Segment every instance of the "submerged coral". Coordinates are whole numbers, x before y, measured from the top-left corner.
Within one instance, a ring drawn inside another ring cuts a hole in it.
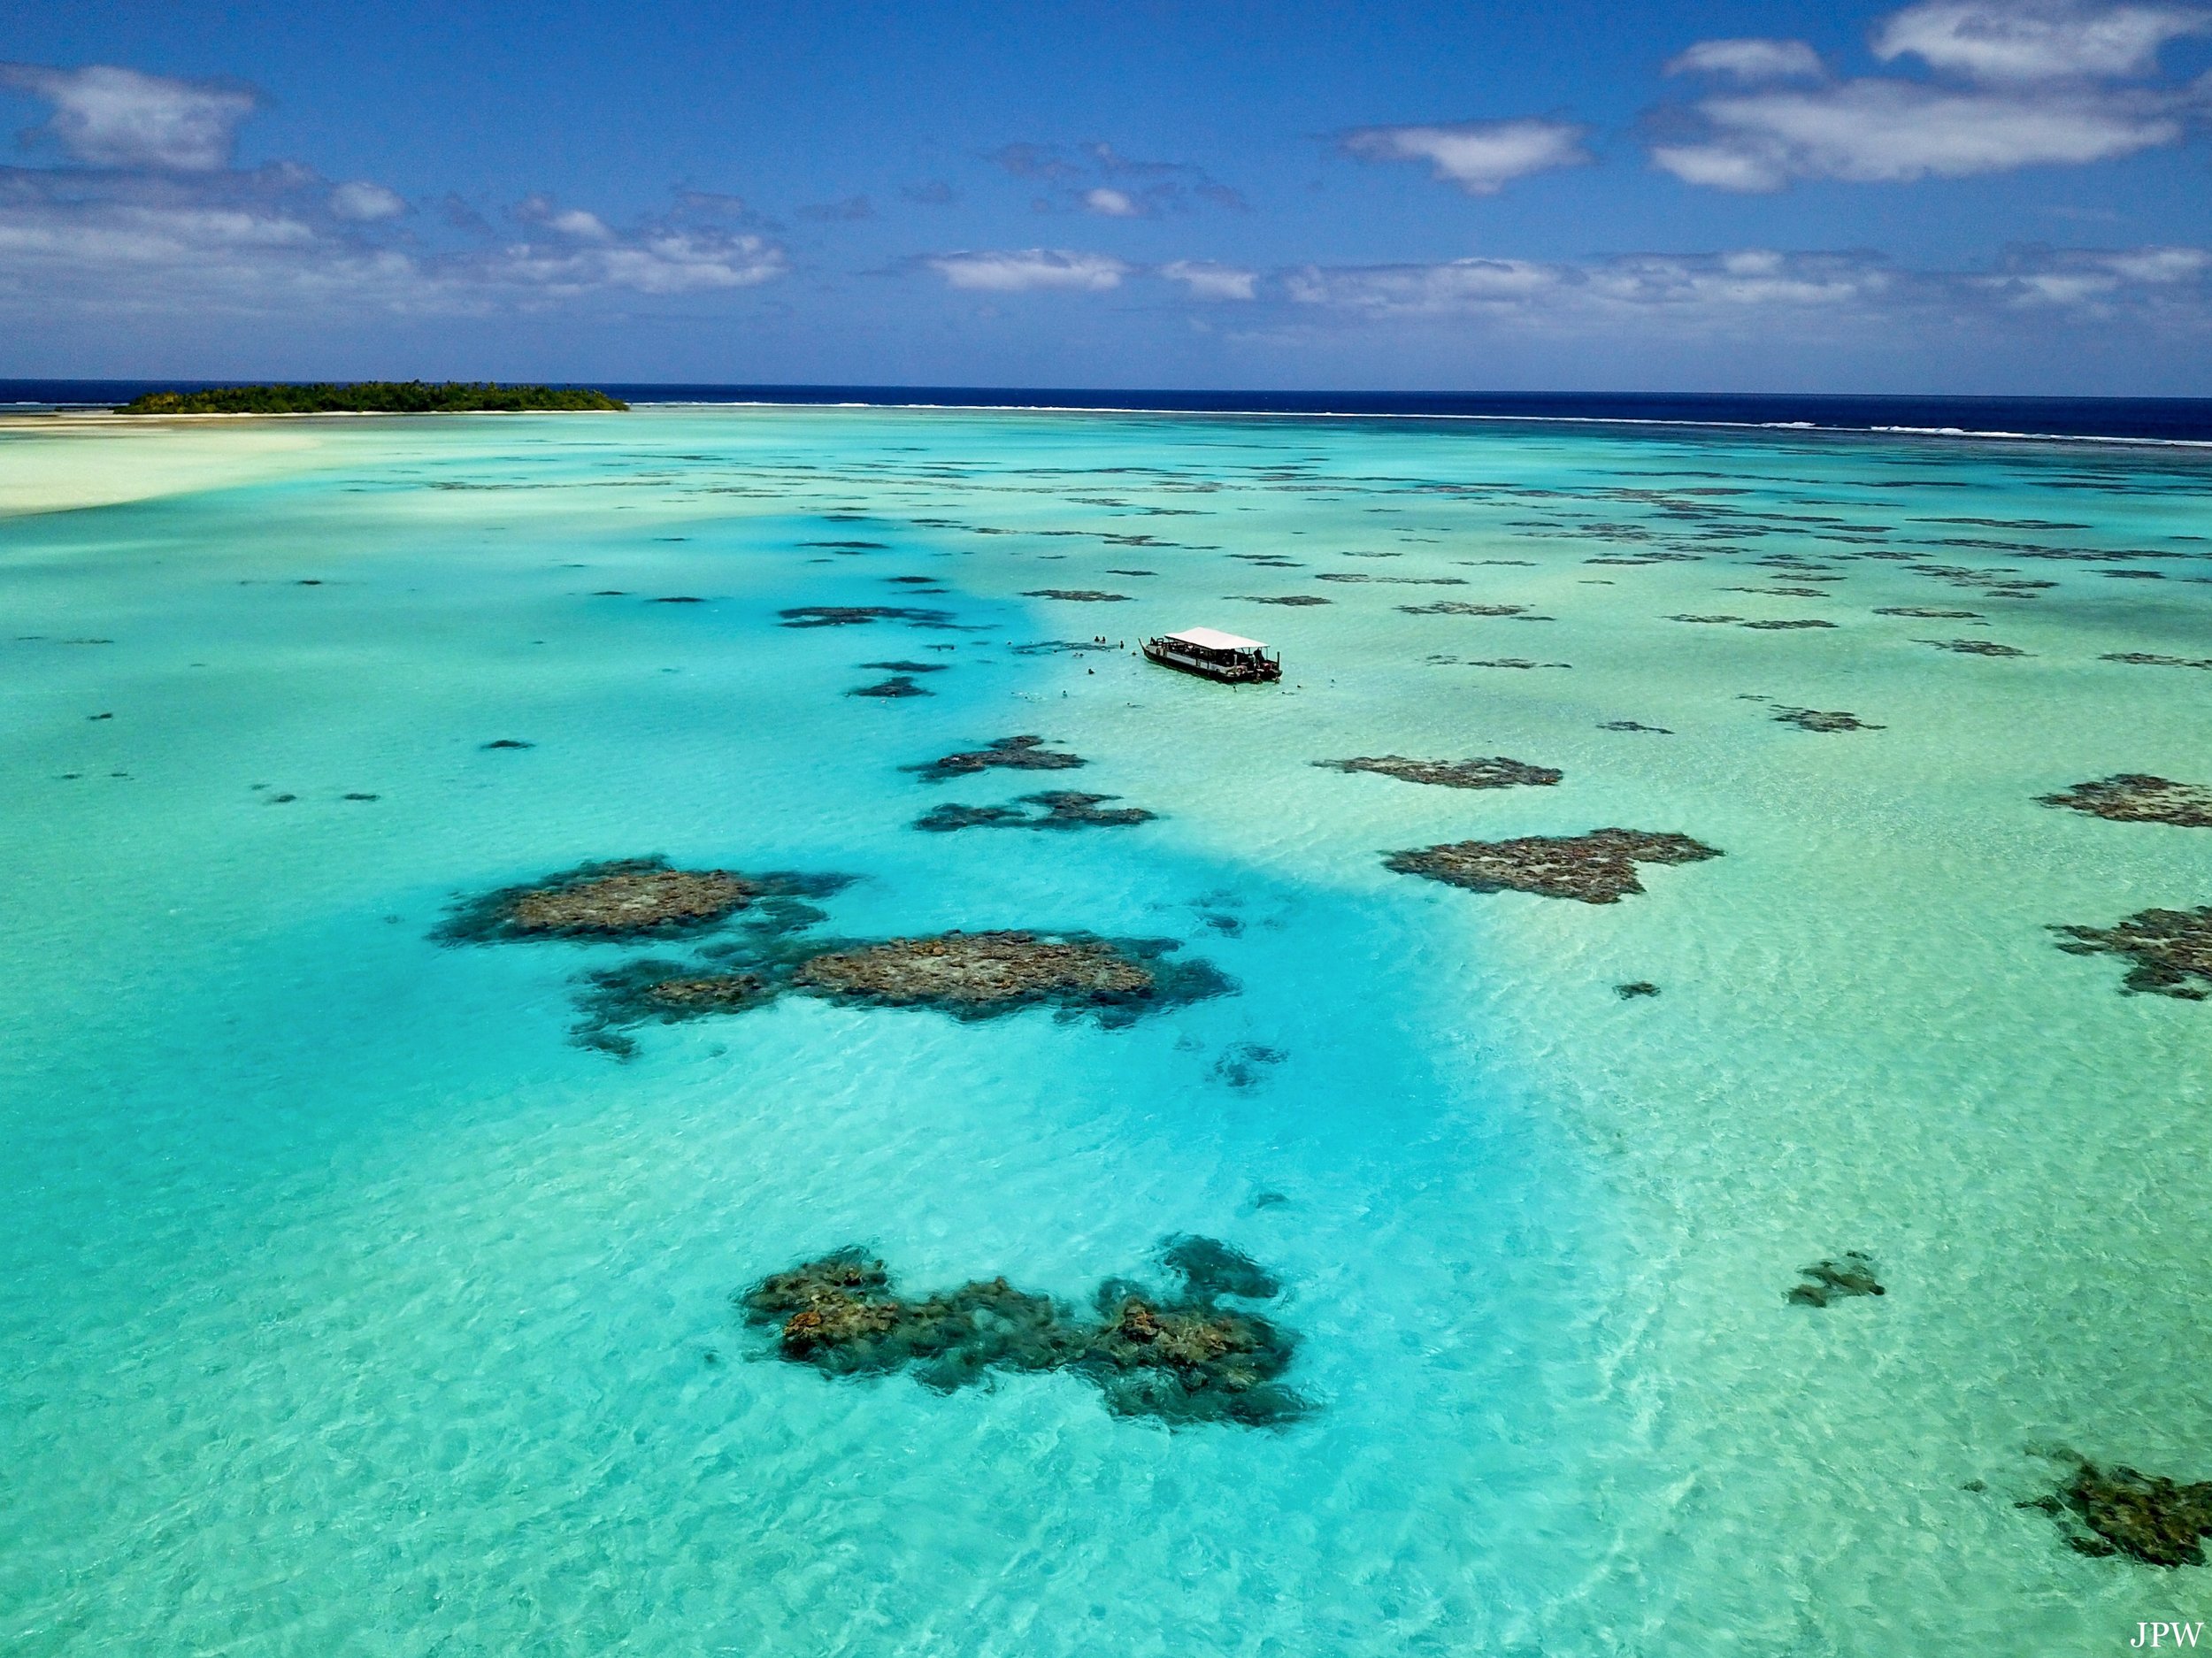
[[[857,1249],[842,1250],[767,1278],[735,1298],[747,1324],[776,1331],[778,1355],[836,1378],[911,1371],[921,1385],[943,1393],[988,1381],[995,1371],[1071,1371],[1100,1389],[1110,1409],[1122,1416],[1148,1416],[1178,1425],[1221,1421],[1255,1426],[1286,1424],[1311,1408],[1281,1380],[1294,1356],[1296,1337],[1256,1314],[1219,1305],[1220,1299],[1269,1300],[1280,1292],[1276,1280],[1240,1252],[1211,1239],[1170,1239],[1162,1263],[1182,1284],[1180,1293],[1161,1296],[1127,1280],[1109,1280],[1095,1294],[1095,1317],[1083,1317],[1048,1296],[1019,1291],[1001,1276],[909,1301],[895,1293],[885,1263]]]
[[[962,1019],[983,1019],[1049,1005],[1064,1019],[1087,1016],[1107,1028],[1120,1028],[1151,1012],[1233,990],[1233,983],[1204,961],[1168,961],[1177,941],[1008,931],[860,941],[825,940],[809,935],[826,915],[786,887],[761,897],[730,932],[698,950],[695,960],[640,959],[585,976],[575,1035],[583,1045],[626,1057],[635,1051],[627,1027],[747,1012],[793,994],[858,1005],[933,1008]],[[819,878],[807,889],[817,895],[842,884],[841,878]]]
[[[797,890],[804,877],[748,876],[724,870],[672,870],[662,858],[591,862],[533,884],[502,888],[458,904],[436,935],[450,942],[483,942],[514,939],[579,938],[613,940],[668,936],[714,926],[764,893]]]
[[[624,1033],[624,1027],[648,1023],[677,1023],[708,1016],[739,1013],[764,1004],[777,994],[777,987],[757,971],[717,971],[706,965],[647,958],[591,975],[580,1003],[583,1017],[573,1032],[580,1044],[627,1059],[635,1050],[635,1042]]]
[[[1518,786],[1548,786],[1558,784],[1564,774],[1559,770],[1500,756],[1450,761],[1423,761],[1391,755],[1315,762],[1316,766],[1351,772],[1373,772],[1415,783],[1469,789],[1500,788]]]
[[[2189,910],[2154,909],[2139,911],[2108,929],[2064,925],[2052,929],[2068,936],[2057,948],[2077,955],[2109,954],[2129,957],[2135,964],[2123,980],[2123,990],[2195,1001],[2207,1000],[2208,991],[2188,983],[2193,978],[2212,986],[2212,906]]]
[[[1038,1005],[1056,1005],[1066,1017],[1087,1012],[1109,1025],[1125,1024],[1154,1008],[1223,993],[1230,982],[1203,962],[1169,963],[1160,958],[1178,946],[1171,940],[1112,940],[1083,933],[1042,934],[1022,929],[896,939],[823,953],[803,961],[792,978],[795,990],[864,1005],[931,1006],[962,1018],[990,1017]]]
[[[942,610],[910,607],[813,605],[785,609],[780,612],[782,626],[794,628],[815,628],[829,626],[866,625],[880,619],[903,621],[918,627],[931,628],[950,626],[950,612]]]
[[[1953,652],[1994,657],[2020,657],[2029,654],[2017,648],[1990,641],[1955,639],[1947,641],[1935,640],[1918,640],[1915,641]]]
[[[1777,707],[1772,718],[1778,722],[1791,724],[1807,731],[1820,733],[1837,733],[1863,730],[1882,730],[1883,726],[1861,720],[1850,712],[1839,710],[1820,710],[1799,708]]]
[[[1329,604],[1332,601],[1321,595],[1225,595],[1231,600],[1290,607],[1307,607]]]
[[[2104,653],[2101,660],[2142,665],[2162,665],[2212,671],[2212,658],[2192,659],[2141,652]]]
[[[1600,723],[1599,729],[1618,732],[1647,733],[1653,734],[1674,734],[1670,729],[1648,725],[1632,719],[1619,719]]]
[[[1489,617],[1518,617],[1525,614],[1527,607],[1524,605],[1471,603],[1455,601],[1440,601],[1426,604],[1396,606],[1402,613],[1416,615],[1444,614]]]
[[[1130,595],[1098,590],[1080,589],[1045,589],[1025,592],[1021,595],[1066,602],[1092,603],[1130,602]]]
[[[1087,764],[1079,755],[1044,748],[1045,738],[1026,733],[996,740],[979,749],[953,753],[926,764],[902,768],[921,775],[927,781],[940,781],[994,768],[1038,771],[1068,769]]]
[[[1070,791],[1049,791],[1020,797],[1019,802],[1010,805],[969,806],[948,803],[933,809],[916,820],[913,827],[940,833],[976,826],[1058,830],[1102,826],[1127,826],[1152,820],[1156,814],[1142,808],[1105,808],[1102,803],[1120,797]]]
[[[1286,1057],[1282,1050],[1262,1044],[1243,1042],[1233,1045],[1222,1054],[1211,1069],[1210,1075],[1233,1088],[1242,1090],[1256,1086],[1262,1079],[1263,1068],[1279,1063]]]
[[[848,695],[882,699],[895,699],[932,695],[931,692],[919,685],[910,675],[897,674],[873,684],[854,687],[847,692]]]
[[[1572,837],[1527,837],[1495,842],[1464,841],[1388,854],[1385,864],[1394,871],[1421,876],[1478,892],[1517,891],[1597,904],[1616,902],[1624,895],[1644,892],[1635,867],[1640,863],[1680,864],[1717,857],[1723,853],[1682,834],[1607,828]]]
[[[2070,809],[2113,821],[2163,823],[2181,826],[2212,827],[2212,789],[2147,774],[2117,774],[2102,779],[2078,784],[2061,793],[2039,797],[2039,804]]]
[[[2105,1470],[2082,1459],[2071,1478],[2055,1493],[2020,1505],[2043,1510],[2067,1525],[2069,1545],[2078,1553],[2099,1557],[2124,1553],[2150,1564],[2169,1567],[2205,1564],[2201,1539],[2212,1533],[2212,1481],[2184,1485],[2164,1477],[2148,1476],[2124,1465]]]
[[[1841,1261],[1824,1260],[1800,1270],[1809,1282],[1792,1286],[1786,1298],[1792,1304],[1825,1309],[1835,1299],[1861,1296],[1882,1296],[1887,1292],[1877,1278],[1871,1259],[1859,1251],[1847,1251]]]

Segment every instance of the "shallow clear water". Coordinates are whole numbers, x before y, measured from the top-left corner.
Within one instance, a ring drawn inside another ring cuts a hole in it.
[[[7,953],[0,963],[0,1093],[12,1209],[0,1258],[0,1636],[20,1653],[1878,1654],[2121,1651],[2144,1619],[2212,1616],[2212,1572],[2080,1557],[2025,1500],[2054,1485],[2055,1447],[2185,1478],[2212,1478],[2207,1336],[2212,1007],[2118,990],[2124,963],[2058,952],[2047,926],[2212,902],[2212,832],[2054,811],[2036,796],[2119,771],[2212,784],[2212,672],[2104,656],[2212,657],[2212,464],[2188,452],[1681,431],[939,411],[710,410],[564,418],[135,428],[25,423],[0,433]],[[845,937],[1022,925],[1179,940],[1240,988],[1113,1031],[1038,1012],[985,1023],[807,1001],[642,1032],[626,1063],[572,1040],[578,974],[665,947],[434,942],[454,898],[598,858],[658,853],[687,864],[850,873],[826,926]],[[1282,1276],[1310,1416],[1272,1431],[1117,1418],[1073,1376],[1022,1376],[950,1394],[780,1363],[729,1301],[760,1275],[857,1240],[917,1290],[997,1275],[1079,1302],[1179,1232],[1225,1239]],[[1686,832],[1724,851],[1609,907],[1459,890],[1386,871],[1388,849],[1609,826]],[[1261,635],[1284,651],[1282,688],[1231,691],[1151,668],[1128,650],[1021,652],[1198,623]],[[1164,815],[1133,829],[916,833],[922,810],[1080,787]],[[1563,770],[1561,786],[1470,793],[1313,768],[1316,759],[1506,755]],[[1087,770],[923,783],[900,768],[1019,732],[1074,748]],[[1801,1266],[1850,1248],[1875,1257],[1889,1293],[1811,1310],[1784,1301]],[[958,626],[783,627],[777,612],[803,604],[930,606]],[[1777,706],[1849,710],[1881,729],[1815,733],[1774,719]],[[918,658],[928,697],[847,695]],[[1405,612],[1440,601],[1526,606],[1523,617]],[[1989,658],[1916,642],[1962,637],[2026,652]],[[1668,618],[1831,620],[1787,631]]]

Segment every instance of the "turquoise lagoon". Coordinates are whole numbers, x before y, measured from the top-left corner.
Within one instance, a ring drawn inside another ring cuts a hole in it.
[[[19,1654],[1796,1654],[2118,1652],[2144,1620],[2212,1616],[2212,1572],[2078,1555],[2041,1512],[2062,1448],[2184,1478],[2212,1478],[2212,1007],[2119,990],[2125,963],[2057,951],[2048,926],[2212,902],[2212,833],[2051,810],[2037,796],[2120,771],[2212,784],[2212,672],[2110,657],[2212,658],[2212,455],[2201,450],[1568,425],[872,410],[655,409],[622,416],[122,426],[26,419],[0,433],[6,903],[0,1046],[10,1211],[0,1272],[0,1640]],[[1016,925],[1174,939],[1239,988],[1112,1030],[1037,1011],[986,1023],[789,998],[751,1014],[641,1029],[627,1062],[574,1041],[578,975],[665,947],[435,942],[455,899],[598,858],[657,854],[684,864],[848,873],[825,929],[849,938]],[[780,1363],[730,1300],[762,1275],[860,1242],[917,1291],[995,1275],[1079,1302],[1179,1232],[1225,1240],[1279,1275],[1309,1416],[1273,1430],[1118,1418],[1074,1376],[1021,1375],[950,1393]],[[1453,888],[1386,871],[1391,849],[1613,826],[1686,833],[1723,851],[1609,907]],[[923,810],[1076,786],[1162,815],[1133,829],[914,831]],[[1194,622],[1256,633],[1284,652],[1281,688],[1229,690],[1151,668],[1123,646]],[[1560,786],[1468,793],[1315,768],[1315,760],[1506,755],[1563,771]],[[1076,750],[1087,770],[923,783],[903,767],[1018,733]],[[1792,1307],[1800,1268],[1855,1248],[1877,1261],[1887,1295]],[[783,626],[803,605],[934,609],[951,625]],[[1847,709],[1873,730],[1809,732],[1774,714]],[[926,697],[849,695],[910,660]]]

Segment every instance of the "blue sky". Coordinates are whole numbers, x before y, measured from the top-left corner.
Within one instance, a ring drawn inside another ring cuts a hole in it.
[[[15,135],[0,173],[0,375],[368,375],[950,384],[2212,394],[2212,9],[2162,1],[1929,0],[1909,6],[1554,2],[1541,8],[1410,4],[634,5],[123,4],[0,6],[0,132]]]

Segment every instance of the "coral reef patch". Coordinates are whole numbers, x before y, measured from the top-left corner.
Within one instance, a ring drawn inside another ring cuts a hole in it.
[[[2109,954],[2127,957],[2135,963],[2123,981],[2123,991],[2134,994],[2158,994],[2183,1000],[2203,1001],[2208,992],[2189,982],[2194,979],[2212,986],[2212,906],[2189,910],[2154,909],[2139,911],[2108,929],[2064,925],[2052,929],[2067,936],[2057,948],[2077,955]]]
[[[751,1011],[787,994],[808,995],[855,1006],[934,1009],[963,1020],[986,1019],[1050,1006],[1063,1020],[1088,1017],[1106,1029],[1121,1029],[1152,1012],[1235,990],[1235,984],[1206,962],[1164,959],[1180,946],[1172,940],[1106,938],[1082,933],[1042,933],[1016,930],[856,941],[803,937],[825,915],[798,899],[764,898],[733,934],[708,945],[691,961],[642,959],[586,976],[575,1034],[581,1044],[627,1058],[636,1048],[626,1028]]]
[[[933,695],[910,675],[897,674],[875,683],[849,689],[846,695],[881,699],[896,699]]]
[[[871,624],[879,620],[899,620],[921,628],[951,626],[950,611],[918,607],[887,606],[837,606],[818,605],[788,608],[780,611],[782,626],[794,628],[811,628]]]
[[[583,1016],[575,1031],[581,1044],[626,1058],[635,1051],[635,1043],[622,1032],[624,1027],[648,1023],[677,1023],[704,1017],[747,1012],[773,998],[776,988],[757,971],[718,971],[712,966],[661,959],[644,959],[591,975],[580,1005]]]
[[[698,871],[672,869],[660,857],[588,863],[534,883],[501,888],[459,903],[434,935],[447,942],[482,942],[530,939],[626,940],[678,935],[714,927],[763,894],[825,891],[820,880],[785,874],[749,876],[719,869]]]
[[[1211,1239],[1170,1239],[1161,1262],[1181,1288],[1164,1295],[1127,1279],[1110,1279],[1095,1293],[1093,1316],[1084,1316],[1050,1297],[1020,1291],[1000,1277],[909,1300],[895,1293],[886,1264],[859,1249],[841,1250],[764,1279],[735,1298],[747,1324],[776,1332],[777,1355],[834,1378],[910,1374],[924,1386],[943,1393],[988,1382],[996,1372],[1067,1371],[1098,1387],[1110,1411],[1184,1426],[1218,1422],[1249,1426],[1285,1425],[1312,1408],[1281,1380],[1294,1355],[1296,1337],[1255,1313],[1220,1305],[1221,1299],[1267,1300],[1280,1293],[1276,1280],[1240,1252]]]
[[[934,833],[945,833],[970,827],[1008,827],[1048,830],[1133,825],[1154,819],[1156,813],[1136,807],[1106,807],[1102,803],[1120,797],[1070,791],[1049,791],[1020,797],[1017,804],[968,806],[949,803],[933,808],[914,822],[914,828]]]
[[[1385,861],[1389,869],[1482,893],[1516,891],[1596,904],[1614,903],[1624,895],[1644,892],[1635,867],[1640,863],[1681,864],[1722,856],[1722,853],[1684,834],[1603,828],[1577,837],[1532,836],[1494,842],[1464,841],[1388,854]]]
[[[2206,1563],[2201,1539],[2212,1533],[2212,1481],[2184,1485],[2164,1477],[2146,1475],[2124,1465],[2103,1470],[2083,1458],[2071,1477],[2056,1492],[2019,1505],[2047,1512],[2066,1528],[2069,1545],[2078,1553],[2093,1556],[2129,1555],[2151,1564],[2170,1568]]]
[[[1553,786],[1562,781],[1562,771],[1500,756],[1450,761],[1424,761],[1392,755],[1314,762],[1315,766],[1350,772],[1375,772],[1409,782],[1468,789],[1501,788],[1519,786]]]
[[[1034,771],[1072,769],[1087,763],[1075,754],[1045,748],[1045,739],[1032,733],[998,739],[979,749],[956,752],[926,764],[904,767],[928,781],[941,781],[995,768]]]
[[[2181,826],[2212,828],[2212,788],[2181,783],[2150,774],[2117,774],[2102,779],[2078,784],[2064,791],[2038,798],[2040,804],[2070,809],[2113,821],[2163,823]]]
[[[1282,606],[1302,607],[1323,605],[1332,603],[1327,597],[1311,595],[1226,595],[1230,600]]]
[[[1632,981],[1614,985],[1615,994],[1623,1000],[1632,1000],[1655,996],[1660,994],[1660,986],[1649,981]]]
[[[1882,730],[1884,726],[1861,720],[1855,714],[1840,710],[1819,710],[1801,708],[1777,707],[1772,717],[1776,721],[1793,725],[1802,730],[1819,733],[1837,733],[1863,730]]]
[[[1395,606],[1402,613],[1415,615],[1443,614],[1488,617],[1515,617],[1525,615],[1528,607],[1522,605],[1470,603],[1455,601],[1440,601],[1426,604]]]
[[[1861,1251],[1847,1251],[1840,1261],[1823,1260],[1801,1270],[1801,1276],[1809,1281],[1789,1288],[1786,1299],[1791,1304],[1824,1309],[1839,1298],[1886,1295],[1886,1288],[1876,1278],[1873,1262]]]
[[[2141,665],[2162,665],[2212,671],[2212,658],[2191,659],[2142,652],[2105,653],[2100,660]]]
[[[1124,1025],[1154,1009],[1225,993],[1233,986],[1224,975],[1203,962],[1171,963],[1162,958],[1179,946],[1171,940],[1113,940],[1079,933],[1052,934],[1011,930],[968,933],[958,932],[851,946],[812,956],[799,963],[790,980],[795,990],[854,1005],[931,1007],[963,1019],[987,1018],[1048,1004],[1068,1017],[1088,1014],[1108,1027]]]
[[[1992,657],[2020,657],[2029,654],[2017,648],[1990,641],[1955,639],[1947,641],[1923,639],[1915,641],[1948,651]]]
[[[1065,602],[1093,603],[1129,602],[1131,596],[1105,591],[1083,589],[1045,589],[1025,592],[1022,596],[1048,599]]]

